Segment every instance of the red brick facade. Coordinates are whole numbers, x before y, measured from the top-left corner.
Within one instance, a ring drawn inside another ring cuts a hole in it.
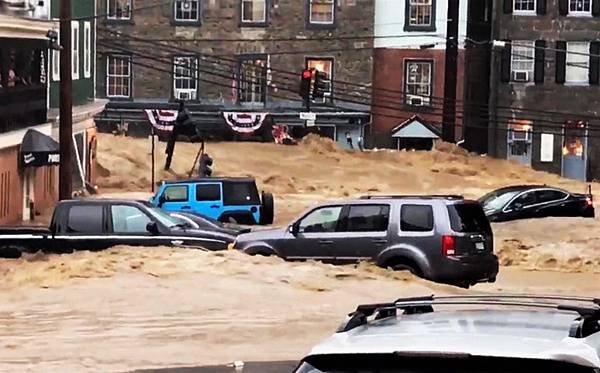
[[[370,133],[372,145],[376,147],[395,147],[395,141],[391,137],[391,129],[408,119],[417,114],[424,120],[441,129],[443,106],[445,55],[444,49],[401,49],[377,48],[374,52],[373,83],[373,96],[372,105],[373,119]],[[416,107],[405,104],[406,60],[432,61],[433,62],[430,106],[424,106]],[[459,67],[457,93],[457,121],[456,136],[457,140],[462,138],[462,118],[463,112],[462,105],[464,77],[464,50],[460,50],[458,62]]]

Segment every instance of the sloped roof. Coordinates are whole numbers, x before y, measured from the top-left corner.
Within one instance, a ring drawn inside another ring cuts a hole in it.
[[[424,138],[437,139],[441,137],[439,129],[423,120],[417,115],[414,115],[414,116],[395,127],[391,131],[391,137],[396,138]]]

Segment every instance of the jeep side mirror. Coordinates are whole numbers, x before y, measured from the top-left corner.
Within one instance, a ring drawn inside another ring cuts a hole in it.
[[[159,233],[159,231],[158,226],[156,222],[149,222],[146,227],[146,230],[153,235],[158,235]]]
[[[297,223],[293,223],[289,228],[289,232],[294,236],[296,236],[299,232],[299,224]]]

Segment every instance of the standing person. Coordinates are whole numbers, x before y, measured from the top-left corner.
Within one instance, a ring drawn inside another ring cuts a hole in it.
[[[347,142],[350,148],[350,149],[354,150],[352,137],[349,131],[348,131],[345,133]]]
[[[180,133],[182,133],[184,128],[189,125],[193,124],[191,118],[189,111],[185,107],[184,101],[182,99],[179,103],[178,115],[174,123],[173,129],[167,143],[166,152],[167,157],[164,170],[169,170],[172,160],[175,144]]]

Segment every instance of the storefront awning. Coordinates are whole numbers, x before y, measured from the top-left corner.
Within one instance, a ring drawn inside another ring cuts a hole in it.
[[[20,159],[22,167],[36,167],[56,165],[60,163],[59,144],[52,138],[38,131],[30,129],[24,135],[20,150]]]

